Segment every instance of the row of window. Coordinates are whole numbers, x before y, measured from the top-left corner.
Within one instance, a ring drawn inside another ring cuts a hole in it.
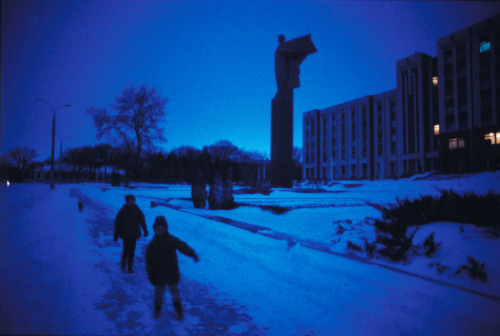
[[[456,137],[458,138],[450,138],[448,142],[448,148],[451,150],[456,149],[465,148],[465,138],[461,137]],[[484,135],[484,139],[486,144],[495,145],[500,145],[500,132],[492,132]]]
[[[348,178],[353,179],[359,178],[364,179],[368,178],[368,165],[365,163],[360,166],[362,170],[360,176],[358,176],[358,166],[354,164],[350,165],[350,176],[347,175],[347,165],[342,165],[339,167],[335,166],[332,167],[331,175],[329,177],[327,174],[327,168],[322,166],[321,172],[319,169],[317,172],[315,168],[305,168],[305,178],[312,178],[310,179],[319,178],[334,178],[344,179]],[[405,173],[407,171],[415,172],[419,168],[418,160],[404,160]],[[389,162],[389,167],[388,176],[393,177],[397,176],[397,163],[398,162],[394,161]],[[377,178],[384,174],[381,170],[381,165],[379,161],[376,166],[376,170],[375,174]],[[315,176],[316,172],[321,173],[323,174],[320,176]],[[338,172],[337,168],[340,168]]]

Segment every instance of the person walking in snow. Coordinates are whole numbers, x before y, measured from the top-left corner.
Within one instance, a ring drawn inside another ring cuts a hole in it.
[[[114,241],[116,242],[119,238],[123,238],[123,249],[121,261],[121,268],[124,273],[126,271],[125,266],[127,265],[129,273],[134,273],[133,265],[137,239],[141,237],[141,226],[144,233],[144,237],[148,237],[148,231],[146,226],[145,217],[143,213],[135,203],[135,197],[132,195],[126,195],[125,198],[126,203],[119,211],[115,219],[114,230]]]
[[[198,262],[199,258],[195,251],[186,243],[168,232],[168,224],[164,216],[158,216],[155,220],[153,227],[155,234],[153,238],[147,246],[145,259],[146,261],[146,268],[148,277],[151,283],[155,287],[154,302],[154,318],[158,318],[161,312],[164,294],[167,285],[173,300],[173,304],[179,321],[183,319],[183,311],[178,286],[180,279],[180,274],[177,256],[178,251]]]

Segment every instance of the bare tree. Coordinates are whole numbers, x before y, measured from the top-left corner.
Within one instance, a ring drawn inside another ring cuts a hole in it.
[[[22,177],[26,172],[29,165],[36,156],[38,156],[37,152],[33,149],[27,148],[15,147],[7,152],[6,155],[15,165],[19,171]]]
[[[96,109],[91,107],[86,111],[94,118],[94,124],[97,129],[97,139],[107,136],[112,140],[122,145],[129,154],[131,160],[131,164],[137,177],[139,173],[139,162],[144,147],[150,148],[154,148],[154,143],[166,141],[162,131],[161,125],[164,121],[165,117],[165,107],[168,99],[162,97],[158,92],[156,88],[150,88],[143,85],[138,88],[131,86],[125,88],[120,96],[115,99],[115,103],[111,105],[112,110],[117,113],[114,115],[109,115],[105,109]]]
[[[240,155],[239,159],[243,161],[264,161],[267,159],[267,155],[265,152],[253,151],[249,151],[242,149],[240,149]]]
[[[212,145],[208,147],[208,151],[212,157],[220,160],[224,162],[230,162],[239,157],[240,151],[237,146],[233,145],[230,141],[226,140],[219,140]]]

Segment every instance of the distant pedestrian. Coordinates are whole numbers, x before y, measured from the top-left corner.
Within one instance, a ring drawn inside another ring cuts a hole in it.
[[[129,273],[134,273],[133,265],[137,239],[141,237],[141,226],[144,233],[144,237],[148,237],[148,232],[145,221],[145,217],[143,213],[135,203],[135,197],[132,195],[126,195],[125,198],[126,203],[119,211],[115,219],[114,236],[114,241],[117,241],[119,237],[123,239],[123,250],[121,262],[121,267],[122,271],[126,271],[125,266],[127,265]]]
[[[78,209],[80,213],[83,212],[84,208],[84,205],[83,204],[79,199],[78,204]]]
[[[183,311],[178,286],[180,279],[180,274],[177,256],[177,250],[187,256],[192,257],[197,263],[199,258],[195,251],[186,243],[168,232],[168,224],[164,216],[158,216],[155,220],[153,227],[155,234],[153,238],[146,248],[146,266],[148,277],[151,283],[155,287],[154,302],[154,317],[158,318],[161,312],[164,294],[167,284],[173,300],[173,304],[179,321],[183,319]]]

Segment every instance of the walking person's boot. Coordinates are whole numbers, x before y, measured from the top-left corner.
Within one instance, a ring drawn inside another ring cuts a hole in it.
[[[174,301],[173,303],[175,310],[177,314],[177,320],[182,321],[184,318],[182,305],[180,301]]]

